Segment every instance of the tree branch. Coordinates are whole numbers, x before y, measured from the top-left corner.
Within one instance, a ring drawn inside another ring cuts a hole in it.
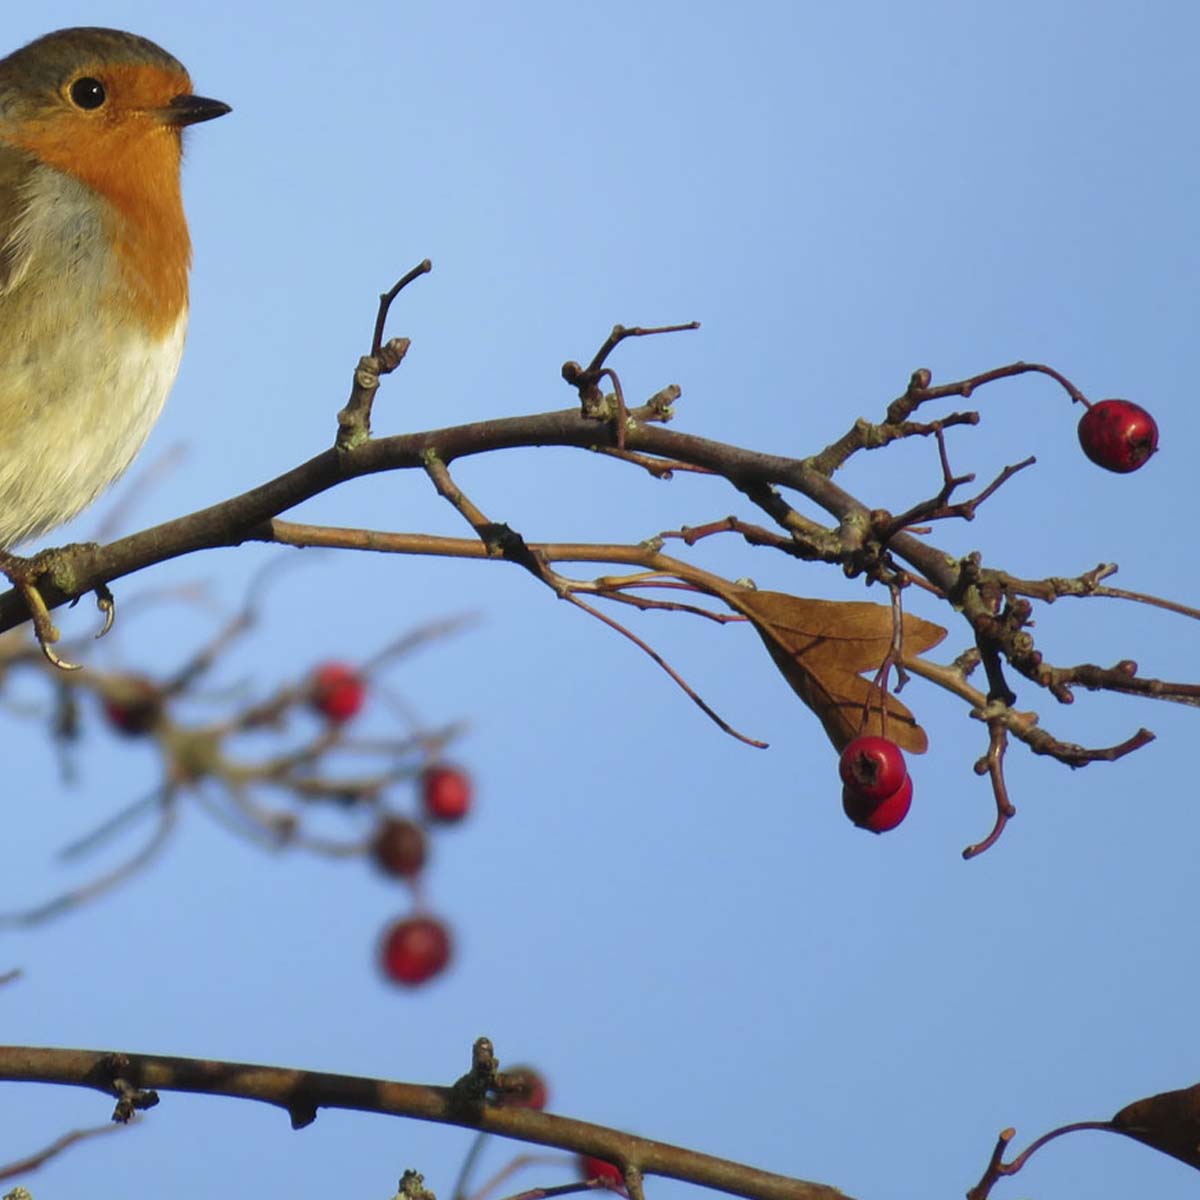
[[[628,1171],[677,1179],[755,1200],[847,1200],[836,1188],[762,1171],[753,1167],[597,1125],[516,1106],[465,1100],[460,1089],[252,1064],[156,1055],[116,1054],[93,1050],[0,1046],[0,1081],[35,1082],[92,1088],[119,1097],[128,1106],[147,1107],[160,1090],[230,1097],[272,1104],[288,1112],[295,1129],[310,1123],[322,1107],[398,1116],[474,1129],[513,1139],[604,1159]]]

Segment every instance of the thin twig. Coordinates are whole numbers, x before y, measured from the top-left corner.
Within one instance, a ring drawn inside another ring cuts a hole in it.
[[[583,372],[585,376],[598,377],[608,357],[617,346],[626,339],[654,336],[679,332],[699,330],[700,326],[699,320],[690,322],[656,327],[626,327],[618,324],[614,326],[608,337],[593,357],[587,368]]]
[[[1009,799],[1003,769],[1004,758],[1007,747],[1007,732],[1003,718],[992,717],[988,720],[989,736],[989,748],[984,757],[977,761],[974,768],[976,774],[989,774],[996,806],[996,816],[993,829],[985,839],[964,849],[961,854],[965,861],[979,855],[994,845],[1003,832],[1008,821],[1016,814],[1016,810]]]
[[[8,1180],[37,1170],[50,1160],[58,1156],[71,1147],[83,1141],[102,1135],[118,1132],[137,1122],[130,1122],[119,1124],[110,1122],[104,1125],[74,1130],[62,1135],[41,1150],[19,1160],[0,1166],[0,1180]]]
[[[756,748],[765,749],[768,744],[740,733],[719,716],[671,666],[653,648],[627,628],[569,592],[562,597],[591,615],[630,640],[652,659],[719,728],[739,741]]]
[[[384,330],[391,306],[401,291],[418,278],[432,270],[432,262],[427,258],[404,275],[386,292],[381,295],[373,333],[370,353],[374,357],[378,356],[382,348]]]
[[[957,396],[967,400],[978,386],[1028,373],[1042,373],[1053,379],[1066,391],[1073,401],[1088,406],[1089,402],[1082,392],[1069,380],[1055,369],[1043,364],[1018,361],[962,380],[931,387],[931,374],[926,368],[914,372],[907,391],[889,406],[887,413],[888,422],[894,424],[904,420],[921,404],[933,400]]]
[[[67,860],[87,854],[109,839],[123,830],[147,812],[160,807],[164,799],[164,787],[160,785],[147,795],[128,804],[78,839],[64,846],[59,852],[59,858]]]
[[[177,813],[176,797],[173,791],[164,790],[161,799],[158,826],[147,844],[123,864],[89,883],[66,892],[43,904],[21,912],[0,913],[0,927],[26,927],[39,924],[96,899],[145,868],[161,853],[176,825]]]
[[[487,1200],[507,1180],[520,1171],[530,1166],[538,1165],[562,1168],[563,1159],[555,1156],[523,1153],[515,1156],[507,1163],[490,1177],[470,1196],[469,1200]],[[473,1142],[472,1150],[486,1142],[487,1135],[482,1134]],[[539,1194],[549,1189],[530,1189]],[[453,1196],[460,1197],[460,1193],[456,1190]],[[520,1196],[525,1196],[530,1193],[524,1192]],[[575,1185],[569,1185],[574,1189]]]
[[[599,446],[596,451],[605,456],[612,457],[642,468],[657,479],[670,480],[676,472],[681,472],[712,476],[717,473],[707,468],[699,467],[679,460],[662,459],[613,447]]]
[[[1124,1132],[1108,1121],[1085,1121],[1070,1124],[1054,1129],[1038,1138],[1024,1151],[1009,1163],[1003,1163],[1003,1155],[1017,1132],[1011,1127],[1001,1131],[979,1183],[968,1191],[966,1200],[987,1200],[996,1182],[1001,1178],[1014,1175],[1021,1170],[1031,1156],[1048,1143],[1066,1134],[1082,1131]]]
[[[482,1131],[477,1133],[472,1140],[460,1167],[451,1192],[451,1200],[466,1200],[466,1189],[479,1157],[488,1140],[488,1135]]]

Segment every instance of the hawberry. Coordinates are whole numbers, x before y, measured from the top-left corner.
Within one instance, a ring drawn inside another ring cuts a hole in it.
[[[1099,466],[1117,473],[1128,473],[1139,469],[1157,449],[1158,427],[1149,412],[1128,400],[1108,399],[1091,405],[1083,415],[1078,426],[1079,441],[1087,457]]]

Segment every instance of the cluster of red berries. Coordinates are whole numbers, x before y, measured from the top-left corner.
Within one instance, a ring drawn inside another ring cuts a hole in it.
[[[407,880],[415,878],[425,864],[427,853],[426,825],[458,823],[469,813],[472,799],[471,779],[461,768],[440,764],[426,768],[421,774],[419,788],[424,824],[393,813],[381,818],[371,842],[371,854],[376,867],[386,875]],[[450,962],[452,951],[451,935],[444,921],[425,913],[418,913],[395,921],[385,929],[380,948],[380,963],[385,976],[393,982],[409,986],[420,985],[440,974]]]
[[[470,778],[461,768],[439,764],[427,767],[419,778],[419,795],[423,820],[417,821],[391,812],[382,816],[371,839],[370,852],[374,864],[384,875],[412,882],[424,868],[428,855],[427,826],[453,824],[465,819],[473,802]],[[427,913],[420,912],[397,920],[384,929],[379,951],[380,967],[388,980],[406,986],[417,986],[434,978],[446,968],[452,958],[452,937],[445,922]],[[330,662],[315,670],[309,692],[310,707],[331,724],[343,725],[360,711],[366,699],[366,683],[361,673],[344,663]]]
[[[428,857],[428,828],[459,823],[469,814],[473,801],[471,779],[461,768],[448,764],[433,764],[423,769],[418,781],[420,815],[416,820],[389,812],[381,815],[369,845],[371,859],[378,869],[389,876],[413,883],[420,874]],[[380,946],[380,965],[387,979],[408,986],[420,985],[444,971],[452,956],[451,934],[443,921],[422,911],[395,921],[385,929]],[[358,716],[368,697],[368,681],[364,673],[347,663],[332,661],[319,665],[313,672],[302,694],[309,708],[330,726],[341,727]],[[115,679],[102,696],[103,711],[110,725],[122,735],[133,737],[149,734],[161,720],[166,694],[148,678],[130,676]]]
[[[473,801],[470,777],[458,767],[438,763],[423,770],[418,784],[422,821],[390,812],[380,819],[370,843],[371,859],[379,870],[388,876],[412,882],[423,871],[428,855],[427,826],[457,823],[466,817]],[[450,963],[453,947],[450,931],[441,919],[420,911],[392,922],[383,932],[379,950],[380,967],[387,980],[406,986],[418,986],[438,976]],[[310,707],[332,725],[341,725],[356,716],[366,700],[366,682],[361,673],[345,663],[325,663],[314,672],[309,692]]]
[[[839,771],[843,784],[843,809],[854,825],[881,834],[895,828],[905,819],[911,806],[914,787],[901,749],[889,739],[880,736],[864,735],[854,739],[844,749],[840,757]]]
[[[370,852],[373,863],[384,875],[413,882],[424,868],[428,855],[427,826],[457,823],[466,817],[471,808],[472,792],[469,776],[457,766],[438,764],[427,767],[418,779],[422,820],[415,820],[391,812],[382,816],[371,839]],[[446,923],[427,913],[419,912],[392,922],[383,932],[379,953],[381,970],[390,981],[407,986],[418,986],[441,974],[452,958],[452,938]],[[329,662],[315,669],[309,689],[309,705],[330,724],[341,726],[357,715],[366,700],[366,681],[360,672],[345,663]]]
[[[469,813],[472,797],[471,781],[461,768],[439,763],[426,768],[419,778],[419,791],[424,824],[396,814],[386,814],[381,818],[371,842],[371,856],[377,867],[385,874],[406,879],[414,878],[424,866],[427,855],[427,836],[424,827],[429,824],[445,825],[458,823]]]

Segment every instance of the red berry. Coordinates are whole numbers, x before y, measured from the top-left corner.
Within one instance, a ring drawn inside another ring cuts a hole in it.
[[[112,727],[121,734],[131,737],[140,736],[149,732],[158,722],[162,709],[163,696],[161,690],[148,679],[137,676],[113,679],[102,698],[102,704],[105,715]]]
[[[470,809],[472,798],[472,787],[469,775],[461,769],[450,765],[435,765],[426,769],[421,776],[421,793],[424,810],[430,819],[445,823],[457,822],[464,818]]]
[[[379,823],[372,838],[370,851],[375,864],[386,874],[403,878],[410,878],[418,874],[426,861],[427,853],[427,841],[424,831],[414,822],[399,816],[390,815],[384,817]]]
[[[332,662],[319,666],[314,673],[309,694],[309,702],[314,711],[333,724],[341,724],[349,720],[359,712],[365,700],[366,690],[365,680],[354,668],[344,663]]]
[[[512,1106],[530,1108],[540,1111],[545,1109],[548,1099],[548,1087],[544,1078],[535,1068],[523,1065],[514,1067],[504,1072],[507,1079],[504,1094],[507,1103]]]
[[[607,1161],[595,1157],[584,1155],[580,1155],[578,1160],[580,1169],[585,1179],[598,1179],[603,1181],[609,1186],[625,1194],[624,1178],[620,1169]]]
[[[851,787],[843,788],[843,810],[855,825],[879,834],[896,828],[905,818],[910,810],[913,793],[913,783],[910,776],[906,776],[899,788],[891,794],[881,800],[870,800]]]
[[[882,800],[896,791],[907,777],[907,769],[901,749],[889,739],[871,735],[856,737],[842,751],[839,764],[839,773],[844,784],[855,791],[867,802],[874,803]]]
[[[1149,412],[1128,400],[1108,399],[1091,405],[1083,415],[1078,426],[1079,441],[1087,457],[1099,466],[1117,473],[1128,473],[1139,469],[1157,449],[1158,427]]]
[[[398,920],[386,930],[381,945],[381,966],[388,978],[397,983],[409,986],[422,984],[443,971],[451,957],[451,939],[446,926],[436,918],[418,915]]]

